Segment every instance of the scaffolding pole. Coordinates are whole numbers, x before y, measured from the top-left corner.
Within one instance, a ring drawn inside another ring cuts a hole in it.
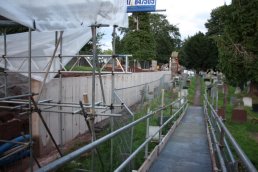
[[[115,97],[114,93],[115,85],[114,73],[115,69],[115,47],[116,31],[117,25],[115,25],[113,26],[112,41],[112,75],[111,92],[111,113],[114,113],[113,105],[115,102]],[[114,141],[112,138],[110,141],[110,171],[113,171],[113,147]],[[111,134],[114,130],[114,118],[112,117],[110,117],[110,122]]]
[[[32,110],[31,100],[32,96],[28,97],[29,105],[29,128],[30,138],[29,140],[30,144],[29,149],[30,147],[30,171],[33,172],[33,147],[32,142],[33,144],[32,135],[32,113],[31,108]],[[28,83],[29,92],[30,96],[32,94],[31,81],[31,63],[32,47],[32,35],[31,28],[29,28],[28,37],[28,58],[29,56],[28,61],[28,78],[29,82]]]
[[[4,57],[3,55],[4,61],[4,83],[5,81],[4,85],[5,83],[4,89],[5,87],[4,94],[5,92],[5,97],[7,97],[8,96],[7,91],[7,72],[6,74],[7,67],[7,63],[6,59],[7,53],[7,44],[6,31],[6,27],[4,30]]]
[[[62,113],[59,113],[59,117],[58,115],[59,121],[59,127],[60,137],[59,139],[61,147],[64,143],[63,142],[63,117]],[[62,97],[63,99],[62,94],[62,73],[59,72],[59,95],[58,99],[58,103],[62,103]],[[62,69],[62,55],[63,41],[63,37],[61,35],[61,31],[60,33],[60,52],[59,56],[60,64],[60,69],[59,71]],[[58,33],[56,30],[56,45],[57,47],[57,43]],[[59,111],[62,111],[63,110],[62,106],[59,106]]]
[[[96,41],[96,29],[97,29],[96,25],[92,25],[91,27],[92,33],[92,37],[93,51],[92,68],[93,68],[92,71],[92,102],[91,100],[92,107],[91,112],[92,110],[92,117],[91,115],[92,119],[90,120],[92,120],[92,124],[91,129],[94,129],[94,122],[95,106],[95,78],[96,62],[97,57],[96,50],[97,52]],[[91,171],[94,171],[94,151],[91,151]],[[93,143],[95,139],[92,133],[91,138],[91,142]],[[89,129],[90,131],[90,128]]]

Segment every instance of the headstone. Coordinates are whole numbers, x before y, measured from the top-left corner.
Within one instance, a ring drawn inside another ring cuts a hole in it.
[[[152,63],[151,67],[152,65],[151,70],[152,70],[156,71],[157,69],[157,61],[155,60],[150,61],[152,62]]]
[[[242,104],[242,100],[233,96],[231,97],[230,98],[230,104],[233,106],[237,107],[242,106],[243,102]]]
[[[222,83],[218,83],[217,86],[218,90],[224,94],[224,88]]]
[[[155,134],[158,130],[159,130],[159,126],[149,126],[149,136],[153,136],[154,134],[156,135],[153,137],[153,140],[158,141],[159,139],[159,132],[156,134]]]
[[[223,119],[225,119],[225,112],[224,108],[219,108],[218,111],[218,116],[219,116]]]
[[[181,96],[188,96],[188,89],[181,89]]]
[[[243,97],[243,102],[244,106],[248,107],[252,107],[252,98],[250,97]]]
[[[204,81],[205,85],[207,86],[211,85],[211,80],[209,78],[205,78]]]
[[[236,87],[236,89],[234,93],[235,94],[240,94],[241,93],[241,89],[238,87]]]
[[[247,121],[247,114],[245,110],[244,109],[236,108],[237,109],[233,109],[232,114],[231,120],[234,122],[243,123]]]

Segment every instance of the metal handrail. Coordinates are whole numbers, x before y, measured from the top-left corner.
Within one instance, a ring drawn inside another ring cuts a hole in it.
[[[144,148],[145,148],[146,145],[154,138],[156,134],[160,132],[169,122],[171,122],[172,119],[177,116],[180,111],[185,108],[186,110],[188,105],[188,104],[187,100],[175,113],[175,114],[170,117],[165,123],[164,121],[164,124],[160,126],[158,130],[145,140],[131,155],[114,171],[117,172],[118,172],[125,168],[128,163],[130,163],[133,158]]]
[[[205,101],[208,104],[204,104],[207,105],[211,110],[211,111],[215,116],[216,121],[217,121],[221,128],[221,131],[223,131],[225,135],[228,139],[230,142],[232,146],[235,150],[237,154],[241,160],[242,162],[249,172],[257,172],[257,170],[247,156],[238,144],[225,125],[222,120],[218,115],[216,111],[215,111],[213,107],[210,103],[207,97],[207,95],[204,95]]]
[[[119,134],[124,131],[129,129],[133,127],[139,123],[146,120],[148,118],[149,118],[160,111],[164,110],[175,104],[178,100],[174,101],[168,105],[159,108],[146,114],[146,115],[136,120],[131,123],[116,130],[110,133],[99,139],[95,140],[95,141],[72,152],[56,160],[37,170],[37,172],[42,172],[54,170],[60,167],[64,164],[69,162],[83,154],[95,148],[99,145],[111,139]],[[178,110],[179,112],[183,106]],[[180,99],[184,99],[184,97],[183,97]]]

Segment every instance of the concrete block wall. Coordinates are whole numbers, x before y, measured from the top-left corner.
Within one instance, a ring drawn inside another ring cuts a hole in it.
[[[46,122],[50,129],[56,141],[59,145],[64,144],[70,141],[75,138],[79,135],[85,133],[88,129],[85,123],[84,117],[78,114],[74,115],[70,114],[62,114],[50,112],[44,112],[43,115]],[[82,77],[71,77],[62,79],[62,103],[70,103],[72,102],[78,104],[80,100],[83,100],[83,94],[86,93],[88,94],[89,102],[91,102],[92,92],[92,76],[84,76]],[[115,89],[130,87],[137,85],[148,83],[159,79],[165,75],[165,81],[170,79],[170,71],[164,71],[160,72],[153,72],[135,73],[119,74],[115,74]],[[34,133],[39,139],[40,150],[46,150],[51,147],[52,143],[43,125],[39,119],[35,115],[33,119],[33,127]],[[42,100],[50,99],[57,103],[60,95],[59,90],[59,86],[60,82],[58,78],[56,78],[47,83],[43,91],[41,99]],[[111,75],[104,75],[102,78],[103,82],[105,95],[107,104],[110,104],[111,100]],[[140,87],[136,87],[133,89],[124,89],[121,93],[126,100],[125,102],[130,104],[128,106],[139,101],[137,97],[130,97],[130,91],[132,92],[139,91]],[[96,102],[102,101],[102,97],[100,85],[98,76],[97,75],[95,84],[96,92]],[[67,111],[72,112],[78,109],[65,107],[61,111]],[[97,117],[96,122],[99,122],[107,117]],[[57,107],[56,108],[52,108],[52,110],[59,110]]]

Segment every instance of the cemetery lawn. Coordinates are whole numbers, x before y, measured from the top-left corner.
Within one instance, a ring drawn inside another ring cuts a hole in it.
[[[233,107],[230,103],[230,97],[232,96],[236,96],[240,98],[246,95],[243,94],[239,95],[235,95],[234,93],[235,89],[234,87],[228,86],[228,91],[226,111],[226,121],[225,123],[227,127],[240,146],[255,166],[258,170],[258,120],[257,122],[258,114],[254,112],[253,112],[251,108],[245,107],[244,109],[246,110],[247,114],[247,122],[245,123],[236,123],[231,121],[231,117],[233,109]],[[224,94],[221,92],[219,92],[219,97],[218,108],[223,107],[223,102]]]

